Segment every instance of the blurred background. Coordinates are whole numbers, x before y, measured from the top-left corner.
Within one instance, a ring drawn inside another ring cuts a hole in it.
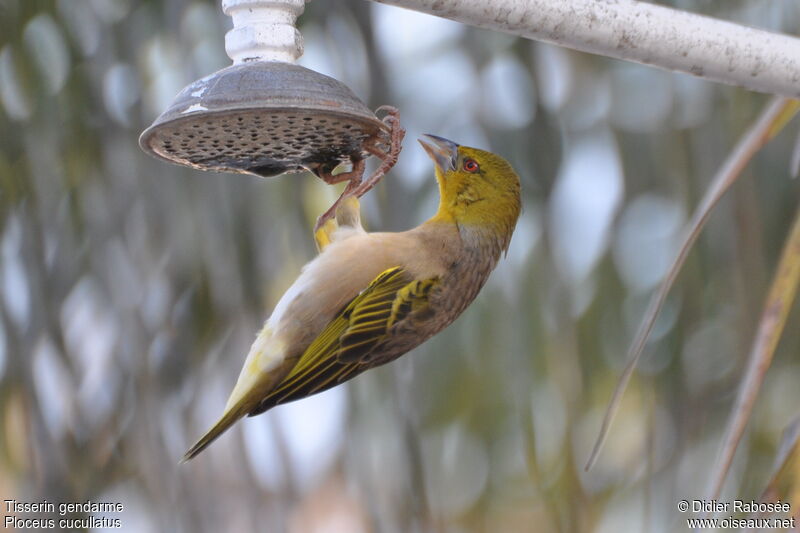
[[[430,162],[414,139],[425,131],[500,153],[518,169],[523,181],[524,211],[508,253],[475,303],[449,329],[399,360],[327,392],[240,423],[196,460],[179,467],[179,457],[219,414],[260,324],[315,250],[310,227],[338,192],[307,173],[268,179],[198,172],[159,162],[140,151],[136,138],[183,86],[229,64],[222,42],[230,23],[216,0],[0,0],[0,493],[1,499],[123,502],[122,529],[137,532],[265,531],[274,532],[596,532],[686,530],[675,502],[701,496],[717,452],[766,291],[800,194],[800,181],[788,179],[796,122],[762,152],[713,215],[672,292],[595,469],[582,471],[648,296],[664,274],[686,220],[718,167],[767,100],[766,96],[654,69],[573,52],[361,0],[313,0],[299,20],[306,51],[300,63],[345,82],[371,107],[398,105],[408,132],[400,162],[363,203],[369,230],[405,230],[432,215],[438,199]],[[800,407],[800,330],[795,308],[726,486],[726,498],[757,498],[765,486],[782,433]],[[792,0],[675,0],[660,3],[777,31],[798,33],[800,5]]]

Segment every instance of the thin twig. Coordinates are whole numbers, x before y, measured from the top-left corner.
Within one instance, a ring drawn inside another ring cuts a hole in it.
[[[587,471],[593,466],[604,443],[622,397],[637,365],[664,301],[677,276],[713,209],[725,193],[736,180],[755,154],[773,137],[788,120],[786,116],[789,111],[796,112],[797,108],[796,101],[775,97],[765,108],[756,122],[740,140],[714,178],[696,210],[687,228],[683,243],[665,278],[652,297],[627,355],[627,362],[605,414],[598,437],[585,467]]]
[[[800,416],[798,416],[784,430],[774,464],[772,474],[759,499],[763,502],[780,500],[792,504],[792,516],[797,516],[800,511],[800,485],[796,474],[798,465],[800,465]]]
[[[800,173],[800,134],[798,134],[793,151],[791,159],[790,168],[790,173],[793,178],[797,178]]]
[[[735,404],[731,412],[721,451],[710,479],[708,499],[714,499],[718,497],[749,419],[759,391],[776,349],[792,306],[800,280],[800,206],[789,236],[785,244],[762,314],[750,354],[748,366],[740,387]]]

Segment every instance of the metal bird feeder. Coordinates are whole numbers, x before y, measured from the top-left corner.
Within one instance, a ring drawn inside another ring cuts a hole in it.
[[[338,162],[363,160],[369,155],[364,144],[369,139],[388,143],[390,128],[362,103],[348,87],[334,79],[295,64],[296,59],[302,54],[302,38],[294,24],[304,7],[304,0],[222,0],[223,11],[233,18],[234,27],[226,36],[226,51],[235,64],[191,84],[181,91],[172,103],[141,136],[139,142],[145,152],[164,160],[202,170],[255,174],[264,177],[326,165],[332,168]]]

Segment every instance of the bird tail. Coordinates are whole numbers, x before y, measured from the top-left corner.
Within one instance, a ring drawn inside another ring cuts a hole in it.
[[[252,347],[232,393],[229,398],[223,414],[216,424],[210,429],[186,452],[181,463],[188,461],[197,455],[240,419],[254,411],[261,402],[288,371],[294,361],[285,361],[285,345],[273,336],[271,327],[267,324],[261,331]]]
[[[201,452],[236,422],[247,414],[249,406],[242,402],[226,410],[220,419],[186,452],[181,461],[181,465],[193,458]]]

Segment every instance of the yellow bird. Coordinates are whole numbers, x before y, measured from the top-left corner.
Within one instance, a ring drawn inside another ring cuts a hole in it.
[[[336,210],[336,220],[330,219],[315,235],[321,253],[304,267],[299,277],[279,301],[251,348],[220,420],[186,452],[183,461],[193,458],[240,418],[259,414],[277,405],[309,396],[344,382],[370,368],[387,363],[408,352],[453,322],[474,299],[507,248],[520,213],[520,183],[518,175],[504,158],[482,150],[466,147],[431,134],[419,142],[434,161],[440,196],[439,210],[431,219],[409,231],[394,233],[368,233],[361,227],[358,199],[350,196]]]

